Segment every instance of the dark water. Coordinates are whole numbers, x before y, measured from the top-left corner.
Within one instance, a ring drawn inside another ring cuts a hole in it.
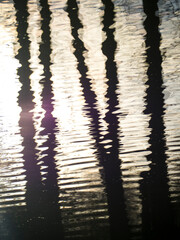
[[[102,240],[157,240],[164,239],[169,233],[169,239],[179,239],[180,229],[180,73],[179,69],[180,57],[180,0],[88,0],[48,0],[13,0],[0,0],[0,7],[0,167],[0,239],[5,240],[77,239]]]

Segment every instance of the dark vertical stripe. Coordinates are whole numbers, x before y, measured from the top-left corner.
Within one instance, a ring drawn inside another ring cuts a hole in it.
[[[42,203],[45,219],[44,232],[43,236],[47,239],[55,238],[58,239],[63,239],[63,233],[61,219],[59,200],[59,196],[58,175],[58,170],[56,169],[55,154],[56,156],[55,148],[57,147],[56,142],[56,120],[52,114],[54,108],[53,103],[53,93],[51,77],[52,76],[50,68],[51,64],[50,58],[52,50],[51,49],[51,31],[50,29],[51,13],[48,2],[47,0],[40,0],[41,10],[40,12],[42,20],[41,22],[42,36],[42,40],[40,46],[40,54],[39,58],[44,68],[44,75],[40,82],[42,83],[43,89],[41,96],[42,96],[42,107],[45,111],[45,115],[42,121],[41,127],[42,125],[43,130],[40,134],[47,137],[47,139],[41,147],[45,147],[47,149],[41,153],[45,156],[40,160],[44,162],[42,165],[47,167],[47,174],[43,176],[46,178],[43,182],[43,188],[44,186],[43,195],[44,199]]]
[[[99,133],[99,113],[95,106],[96,106],[96,97],[95,93],[91,90],[91,85],[90,80],[87,76],[88,69],[85,63],[84,53],[86,50],[84,46],[84,44],[79,37],[78,32],[79,29],[83,27],[79,19],[78,14],[78,6],[76,2],[76,0],[68,0],[67,3],[67,10],[71,25],[71,33],[73,37],[73,41],[72,43],[75,50],[74,49],[74,54],[77,60],[77,67],[80,74],[80,81],[82,88],[87,107],[85,110],[87,114],[91,119],[92,127],[92,132],[91,132],[96,139],[96,143],[100,142],[99,141],[100,134]]]
[[[74,49],[75,49],[74,54],[77,60],[78,65],[77,67],[80,74],[81,75],[80,80],[81,84],[83,88],[83,92],[85,97],[86,102],[90,108],[91,114],[92,116],[93,114],[93,112],[95,104],[96,104],[95,95],[91,88],[90,80],[87,76],[88,69],[85,63],[84,53],[86,50],[84,46],[84,44],[79,37],[78,32],[79,29],[83,27],[78,17],[78,6],[76,2],[76,0],[68,0],[67,3],[67,9],[68,15],[70,19],[71,25],[71,32],[74,39],[73,40],[73,44],[72,42]],[[96,116],[97,114],[97,110],[95,114]]]
[[[43,135],[49,136],[47,141],[43,145],[49,149],[43,153],[47,155],[44,159],[43,157],[44,165],[48,166],[46,181],[42,183],[41,180],[40,168],[37,164],[37,158],[35,149],[36,145],[34,141],[35,130],[33,124],[33,115],[30,111],[34,109],[33,96],[33,92],[31,91],[30,80],[30,75],[32,72],[29,65],[30,51],[29,53],[30,42],[27,34],[28,20],[27,1],[15,1],[15,7],[18,15],[16,15],[18,24],[17,28],[19,41],[21,48],[18,53],[17,58],[20,62],[22,66],[19,68],[18,73],[22,87],[19,93],[19,104],[22,109],[20,122],[19,122],[21,129],[21,134],[24,139],[23,143],[24,147],[24,156],[27,179],[27,191],[26,195],[27,207],[27,214],[26,219],[21,227],[21,231],[24,231],[24,235],[25,239],[49,239],[55,236],[60,239],[63,239],[59,206],[58,201],[59,191],[57,183],[57,172],[55,166],[55,162],[54,158],[55,154],[54,148],[56,147],[55,142],[55,120],[52,116],[53,107],[52,100],[52,90],[50,76],[51,78],[50,67],[50,56],[51,52],[50,45],[50,29],[49,25],[50,21],[50,13],[47,1],[41,1],[42,31],[43,31],[42,38],[42,43],[40,47],[40,56],[41,62],[44,67],[44,79],[42,79],[43,89],[42,97],[43,101],[43,107],[45,111],[45,116],[42,123],[43,130],[45,131],[40,133]]]
[[[33,231],[34,233],[33,237],[37,235],[37,231],[36,227],[39,223],[40,211],[40,206],[42,199],[42,188],[40,170],[39,166],[37,164],[37,158],[35,149],[36,145],[34,141],[35,131],[33,124],[33,113],[29,111],[34,109],[33,96],[33,92],[31,91],[30,80],[30,76],[32,72],[29,65],[30,53],[29,51],[30,43],[27,32],[28,24],[28,20],[27,1],[21,1],[15,0],[14,4],[16,11],[17,28],[18,36],[18,40],[21,47],[18,52],[16,58],[20,61],[21,66],[18,70],[19,80],[22,85],[19,94],[18,101],[22,111],[21,111],[19,124],[21,129],[21,134],[23,138],[23,144],[24,148],[23,153],[25,162],[24,163],[24,167],[26,171],[26,178],[27,182],[26,187],[27,191],[26,192],[27,214],[26,219],[21,227],[21,231],[24,231],[25,237],[26,239]]]
[[[104,165],[106,176],[107,192],[109,196],[109,210],[110,217],[112,237],[114,239],[129,239],[129,234],[124,195],[124,192],[122,184],[122,180],[121,163],[119,157],[119,140],[118,133],[119,129],[118,125],[119,125],[117,114],[112,113],[116,111],[119,106],[118,98],[116,93],[118,80],[117,73],[117,68],[115,60],[115,53],[117,45],[114,36],[115,28],[113,27],[115,15],[114,6],[113,2],[110,0],[102,0],[105,7],[103,21],[103,30],[106,34],[106,38],[102,45],[102,50],[103,54],[107,57],[106,66],[106,76],[108,80],[107,84],[108,88],[106,96],[108,100],[108,111],[106,115],[105,119],[108,124],[108,132],[104,139],[112,139],[112,144],[111,142],[112,148],[108,149],[110,153],[105,157]]]
[[[148,85],[146,101],[147,101],[147,107],[144,113],[151,114],[151,118],[149,124],[151,131],[149,143],[150,143],[150,149],[151,153],[148,157],[150,164],[150,171],[142,174],[143,178],[141,183],[142,201],[143,206],[142,210],[143,232],[143,239],[164,239],[168,233],[172,232],[173,221],[171,211],[169,196],[168,182],[167,173],[166,156],[165,152],[166,148],[166,144],[164,132],[165,127],[163,122],[164,108],[163,90],[162,83],[163,83],[162,76],[162,69],[161,67],[162,59],[159,47],[160,47],[161,36],[158,28],[159,24],[159,18],[157,15],[158,8],[157,4],[158,0],[143,0],[144,11],[147,17],[144,22],[144,26],[147,33],[145,37],[147,59],[146,60],[149,66],[147,72],[148,78],[147,85]]]
[[[83,27],[78,16],[78,6],[76,0],[67,0],[67,11],[70,19],[73,39],[74,54],[78,63],[78,70],[81,75],[80,80],[86,102],[88,108],[86,109],[88,117],[90,116],[92,123],[92,135],[95,140],[100,163],[103,167],[102,176],[104,180],[107,194],[110,219],[111,236],[113,240],[121,237],[127,240],[127,220],[126,218],[124,201],[122,184],[120,166],[120,162],[118,158],[118,143],[117,134],[118,124],[117,117],[112,113],[117,105],[117,97],[115,93],[117,80],[116,66],[114,62],[114,56],[116,45],[113,34],[114,30],[109,30],[109,27],[113,21],[114,17],[113,4],[109,2],[105,2],[104,30],[107,35],[107,38],[102,47],[104,55],[109,59],[106,61],[107,77],[109,79],[107,96],[109,100],[109,110],[105,120],[109,123],[109,132],[104,139],[112,139],[112,147],[108,155],[100,142],[100,136],[99,113],[96,107],[96,95],[91,89],[90,79],[87,78],[88,69],[85,63],[84,55],[83,55],[86,50],[83,43],[79,37],[78,30]]]

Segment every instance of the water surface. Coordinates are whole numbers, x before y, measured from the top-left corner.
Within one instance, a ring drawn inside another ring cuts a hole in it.
[[[169,233],[180,234],[180,74],[179,70],[180,52],[180,1],[149,0],[93,0],[89,1],[81,0],[38,0],[10,1],[0,1],[0,72],[1,76],[0,89],[0,236],[2,240],[31,239],[58,239],[107,239],[140,240],[163,239]]]

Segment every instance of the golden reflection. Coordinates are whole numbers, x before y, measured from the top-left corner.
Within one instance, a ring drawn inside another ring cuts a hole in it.
[[[120,115],[119,116],[120,144],[121,144],[119,156],[121,161],[122,177],[128,218],[132,233],[139,232],[140,230],[142,221],[141,216],[142,211],[141,196],[139,188],[139,181],[141,172],[150,170],[148,164],[146,157],[149,153],[146,149],[149,147],[148,138],[150,131],[148,128],[149,116],[143,114],[145,107],[145,99],[146,83],[147,79],[146,75],[147,67],[146,65],[144,39],[145,31],[143,25],[143,16],[142,1],[129,1],[127,9],[125,5],[117,5],[115,9],[117,22],[115,24],[116,29],[115,34],[115,38],[117,42],[117,50],[115,58],[117,63],[118,71],[118,76],[119,82],[117,91],[119,98]]]
[[[38,5],[36,0],[31,0],[29,1],[28,2],[28,10],[29,14],[28,19],[28,30],[27,30],[30,42],[30,58],[29,60],[32,73],[30,76],[31,84],[31,88],[33,92],[33,97],[34,97],[33,101],[35,105],[32,111],[33,111],[33,119],[35,131],[35,134],[34,139],[36,143],[36,147],[38,151],[39,160],[43,157],[42,155],[42,151],[44,150],[41,146],[46,140],[48,136],[41,136],[40,133],[43,130],[41,126],[42,119],[44,118],[45,112],[43,108],[42,107],[42,96],[41,98],[42,90],[42,86],[40,83],[41,78],[42,80],[43,71],[43,67],[40,63],[39,55],[40,55],[39,47],[41,42],[41,36],[42,34],[41,25],[40,6]]]
[[[85,58],[85,62],[88,67],[87,77],[91,79],[91,86],[96,95],[97,107],[100,114],[100,123],[101,127],[100,131],[102,136],[107,133],[108,126],[104,119],[107,112],[107,105],[108,107],[106,95],[108,87],[106,83],[107,82],[105,66],[106,58],[103,54],[101,48],[104,41],[106,37],[104,31],[102,31],[102,18],[104,11],[102,10],[103,6],[102,1],[98,0],[94,0],[87,4],[87,1],[83,0],[79,0],[79,14],[83,27],[81,34],[80,32],[80,37],[83,42],[85,47],[88,50],[84,54]]]
[[[15,11],[12,4],[8,3],[2,3],[0,10],[0,36],[1,34],[0,43],[0,77],[1,81],[0,94],[0,139],[1,137],[0,150],[1,154],[0,159],[0,208],[16,206],[25,205],[24,197],[25,191],[25,183],[26,185],[25,176],[23,166],[24,161],[21,153],[23,149],[22,144],[22,138],[20,134],[20,129],[18,125],[21,110],[17,103],[18,93],[21,87],[19,82],[17,78],[17,69],[19,66],[19,64],[15,57],[18,48],[17,41],[17,35],[15,21]],[[12,68],[9,71],[9,65]]]
[[[165,88],[163,94],[164,92],[165,109],[166,107],[164,118],[166,140],[166,144],[167,148],[166,153],[168,157],[167,161],[170,192],[171,201],[174,203],[180,195],[180,189],[179,185],[180,175],[180,115],[180,90],[179,86],[180,80],[180,72],[179,68],[180,56],[180,41],[179,37],[180,31],[179,29],[180,23],[179,15],[176,3],[175,1],[159,1],[159,14],[161,21],[160,29],[162,40],[160,49],[163,57],[162,68],[163,76],[163,80]],[[168,16],[166,13],[166,9],[168,9]]]
[[[57,145],[55,158],[57,162],[59,173],[60,201],[62,216],[66,237],[74,237],[78,232],[81,236],[85,237],[92,233],[93,229],[93,222],[96,221],[97,229],[107,216],[106,199],[101,178],[100,178],[98,162],[95,151],[95,143],[90,134],[90,127],[91,123],[84,110],[86,106],[80,81],[80,74],[77,69],[77,61],[73,53],[75,51],[72,46],[73,39],[71,33],[71,29],[70,20],[66,11],[63,10],[66,8],[65,2],[54,1],[50,0],[50,9],[52,13],[51,29],[52,43],[51,68],[53,84],[54,104],[54,109],[53,114],[57,121],[57,126],[56,141]]]

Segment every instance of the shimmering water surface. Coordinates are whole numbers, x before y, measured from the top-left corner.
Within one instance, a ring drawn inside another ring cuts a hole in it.
[[[174,0],[47,0],[0,0],[0,239],[5,240],[77,239],[102,240],[147,240],[164,239],[167,234],[177,234],[168,239],[176,239],[180,233],[180,65],[180,0]]]

